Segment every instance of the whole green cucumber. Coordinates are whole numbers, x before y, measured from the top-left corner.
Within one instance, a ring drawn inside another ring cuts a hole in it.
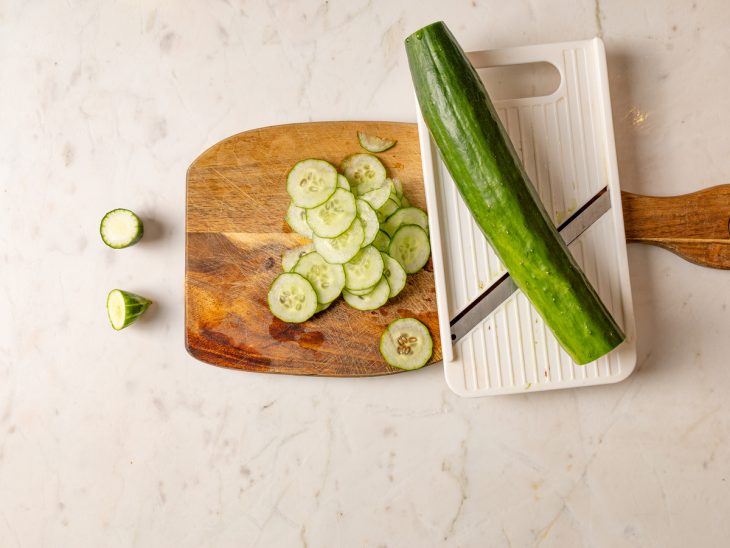
[[[624,340],[624,335],[577,264],[549,217],[519,159],[478,74],[445,24],[437,22],[419,30],[407,38],[405,43],[411,74],[423,117],[446,165],[472,215],[514,280],[543,318],[562,346],[577,364],[585,364],[595,360],[612,350]]]

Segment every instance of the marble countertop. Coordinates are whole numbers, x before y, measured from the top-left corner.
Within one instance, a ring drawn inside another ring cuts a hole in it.
[[[597,0],[554,2],[442,1],[305,1],[64,2],[11,0],[0,3],[0,545],[9,547],[202,547],[653,546],[722,546],[730,535],[730,345],[727,304],[730,299],[730,272],[698,268],[660,249],[630,246],[629,257],[639,337],[639,367],[628,380],[612,386],[484,399],[460,399],[447,389],[440,366],[384,379],[319,379],[246,374],[207,366],[187,356],[183,344],[184,177],[187,166],[202,150],[228,135],[250,128],[294,121],[352,119],[415,120],[415,112],[402,39],[433,20],[444,19],[467,50],[602,37],[606,44],[622,188],[648,194],[676,194],[730,181],[727,129],[730,125],[730,8],[726,2]],[[149,232],[141,244],[119,252],[104,248],[96,230],[102,213],[120,205],[139,211]],[[113,286],[151,296],[157,303],[137,325],[117,334],[107,324],[103,299]]]

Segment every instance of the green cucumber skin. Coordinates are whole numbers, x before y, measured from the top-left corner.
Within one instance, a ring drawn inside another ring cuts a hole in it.
[[[147,309],[152,303],[152,301],[137,294],[119,289],[112,289],[107,296],[107,304],[113,292],[118,291],[122,294],[126,307],[126,311],[124,323],[121,327],[114,327],[112,322],[112,326],[115,330],[119,331],[127,327],[133,323],[143,315]]]
[[[625,336],[575,261],[550,219],[524,169],[476,71],[444,23],[438,22],[421,29],[406,39],[405,45],[413,82],[424,119],[466,204],[488,240],[516,283],[539,312],[562,346],[577,364],[591,363],[623,342]]]

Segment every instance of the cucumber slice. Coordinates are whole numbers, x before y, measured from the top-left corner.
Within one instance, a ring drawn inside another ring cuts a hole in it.
[[[360,251],[357,255],[344,265],[345,277],[345,288],[358,290],[370,287],[377,283],[383,274],[384,265],[382,257],[379,251],[372,246],[367,246]]]
[[[380,228],[389,234],[392,238],[396,231],[403,225],[418,225],[428,233],[428,218],[426,212],[414,207],[408,207],[399,209],[389,217]]]
[[[379,231],[379,221],[374,209],[365,201],[358,199],[356,204],[357,208],[357,215],[363,226],[364,230],[364,239],[361,248],[371,244]]]
[[[390,241],[390,237],[386,233],[381,230],[379,230],[372,244],[375,248],[382,252],[387,252],[389,247]]]
[[[358,130],[357,135],[359,143],[365,150],[376,153],[383,152],[393,147],[398,142],[395,140],[387,139],[372,135],[366,134]]]
[[[358,290],[352,289],[346,289],[342,291],[346,291],[351,294],[357,296],[365,295],[371,292],[375,289],[376,284],[370,287],[363,289]],[[378,280],[379,284],[380,280]]]
[[[306,238],[311,239],[313,238],[313,232],[306,220],[306,209],[296,206],[292,201],[288,208],[287,213],[285,218],[287,223],[292,229],[293,231]]]
[[[345,281],[344,271],[342,266],[338,264],[328,264],[318,252],[312,252],[303,256],[297,263],[292,271],[303,276],[309,281],[316,293],[318,303],[323,304],[329,303],[335,300],[340,294],[344,287]]]
[[[315,250],[328,262],[332,264],[342,264],[347,262],[357,254],[364,239],[364,232],[362,224],[360,220],[356,218],[348,229],[340,235],[335,238],[322,238],[315,236],[313,241]]]
[[[376,212],[381,222],[385,221],[389,217],[399,209],[399,204],[390,196],[387,201]]]
[[[100,224],[100,234],[103,241],[106,245],[112,248],[117,249],[128,247],[138,242],[143,237],[143,223],[136,214],[127,209],[118,208],[107,212],[103,217]]]
[[[396,194],[399,198],[403,196],[403,188],[402,183],[400,179],[394,177],[392,180]]]
[[[287,191],[291,197],[294,204],[299,207],[306,208],[311,208],[322,204],[333,194],[337,186],[337,171],[334,166],[323,160],[315,159],[307,159],[299,162],[291,169],[287,176]]]
[[[358,195],[363,194],[371,190],[381,187],[386,178],[386,170],[382,163],[374,155],[362,153],[358,153],[349,156],[344,159],[341,166],[343,172],[353,187],[354,192]]]
[[[341,174],[337,174],[337,186],[338,188],[342,188],[349,191],[351,190],[349,182],[345,176]]]
[[[386,179],[382,186],[378,188],[362,194],[359,197],[367,202],[376,210],[383,206],[389,198],[392,192],[393,187],[392,182],[388,179]]]
[[[384,263],[384,267],[383,276],[388,282],[390,289],[390,293],[389,298],[395,298],[403,289],[405,287],[407,276],[405,271],[399,262],[386,253],[381,253]]]
[[[151,301],[141,296],[118,289],[113,289],[107,296],[106,306],[109,319],[112,326],[115,330],[121,330],[134,322],[144,313],[151,303]]]
[[[411,203],[410,202],[405,195],[402,195],[401,198],[401,207],[403,208],[407,208],[411,207]]]
[[[320,237],[333,238],[338,236],[348,229],[351,225],[356,216],[357,212],[354,195],[349,191],[338,187],[331,197],[325,202],[319,206],[306,210],[306,222],[315,234]]]
[[[304,322],[314,314],[317,308],[317,295],[311,284],[302,275],[292,272],[288,272],[279,275],[272,283],[267,296],[269,308],[273,315],[285,322],[294,323]]]
[[[389,365],[406,370],[414,370],[422,367],[431,359],[433,348],[433,342],[428,329],[422,322],[412,318],[401,318],[390,323],[381,337],[380,350],[382,356]]]
[[[281,262],[282,264],[282,269],[286,272],[291,271],[296,265],[299,260],[305,255],[315,250],[312,243],[297,247],[286,251],[282,256]]]
[[[315,313],[316,314],[325,310],[331,306],[332,302],[328,303],[324,303],[326,304],[318,303],[316,308]]]
[[[356,309],[364,311],[374,310],[379,308],[386,304],[389,297],[390,289],[387,280],[383,277],[370,292],[363,295],[356,295],[346,290],[343,291],[343,297],[347,304]]]
[[[406,273],[411,274],[418,272],[427,262],[430,254],[430,242],[427,234],[419,225],[402,225],[393,236],[389,245],[388,254],[394,259],[400,263]]]

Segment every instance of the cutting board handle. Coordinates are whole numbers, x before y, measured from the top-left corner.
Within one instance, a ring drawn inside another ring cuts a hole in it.
[[[622,191],[622,201],[627,242],[635,242],[659,246],[671,251],[689,261],[704,266],[730,270],[730,184],[723,184],[681,196],[660,197],[639,195]]]

